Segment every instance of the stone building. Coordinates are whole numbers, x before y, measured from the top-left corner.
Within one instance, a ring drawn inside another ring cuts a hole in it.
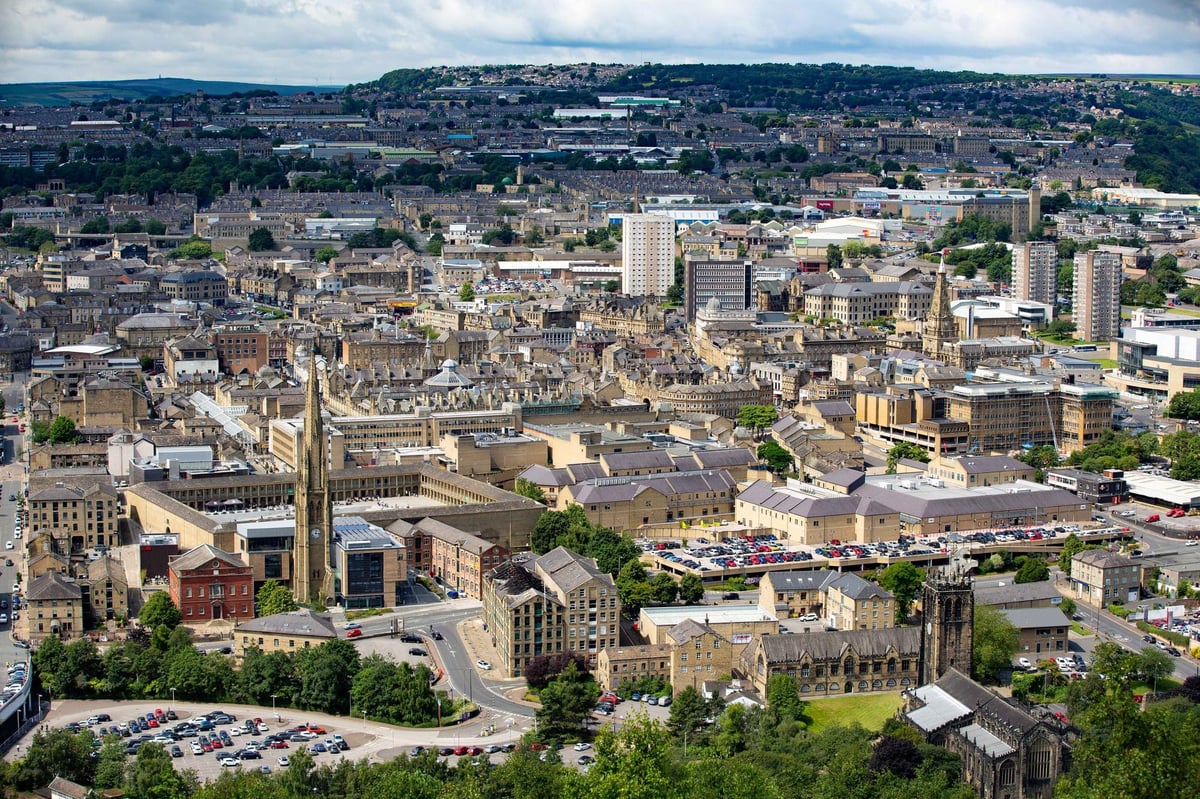
[[[507,562],[487,573],[483,591],[483,616],[489,636],[499,655],[498,669],[511,677],[521,676],[530,659],[543,655],[576,652],[585,657],[589,667],[595,667],[601,649],[618,647],[621,603],[612,576],[598,569],[594,559],[586,558],[561,547],[535,559]]]
[[[768,635],[757,639],[746,648],[734,670],[734,674],[748,680],[761,695],[765,696],[767,683],[773,675],[784,674],[795,678],[802,699],[853,693],[901,691],[919,684],[921,657],[921,631],[912,627],[893,628],[888,629],[801,633],[790,635]]]
[[[168,571],[169,591],[172,602],[180,609],[185,624],[202,623],[217,619],[253,619],[255,614],[255,597],[252,568],[236,557],[209,545],[201,545],[170,561]]]
[[[956,668],[950,668],[938,680],[905,693],[905,706],[901,717],[919,731],[929,743],[941,746],[962,758],[962,780],[975,789],[980,799],[1046,799],[1052,795],[1055,781],[1068,765],[1068,751],[1060,731],[974,682]]]

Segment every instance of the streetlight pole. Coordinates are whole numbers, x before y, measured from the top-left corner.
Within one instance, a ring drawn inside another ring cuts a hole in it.
[[[168,690],[170,690],[172,697],[172,704],[171,708],[172,710],[175,703],[176,691],[176,687],[172,687]]]
[[[275,718],[277,723],[279,722],[279,715],[276,709],[276,700],[278,695],[272,693],[271,697],[272,701],[272,713]]]

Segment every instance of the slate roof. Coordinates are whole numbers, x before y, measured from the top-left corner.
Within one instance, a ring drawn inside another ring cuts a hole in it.
[[[835,576],[826,583],[825,589],[835,588],[845,595],[856,600],[875,598],[883,600],[889,600],[893,598],[892,594],[875,583],[869,581],[851,572],[834,572]]]
[[[620,471],[642,469],[673,469],[674,464],[669,454],[665,451],[656,449],[639,452],[605,453],[600,454],[600,461],[611,471]]]
[[[581,585],[595,579],[600,579],[612,584],[612,577],[598,568],[595,560],[581,556],[563,547],[559,546],[538,558],[535,562],[538,569],[552,583],[561,590],[568,593]]]
[[[958,734],[971,743],[978,749],[987,755],[994,758],[1004,757],[1017,751],[1001,739],[979,725],[975,724],[970,724],[958,730]]]
[[[1021,584],[1012,583],[1002,586],[975,588],[975,605],[1001,605],[1015,602],[1036,601],[1043,601],[1048,605],[1050,600],[1061,596],[1050,580]]]
[[[668,631],[667,636],[677,644],[683,644],[698,637],[706,635],[716,635],[716,632],[710,627],[694,619],[688,619],[675,625]]]
[[[966,706],[989,716],[1005,726],[1023,735],[1039,723],[1034,717],[978,684],[956,669],[950,668],[935,684]]]
[[[1116,568],[1137,565],[1136,561],[1120,553],[1101,549],[1086,550],[1075,555],[1073,560],[1083,564],[1102,569]]]
[[[795,663],[803,659],[806,655],[814,661],[826,661],[839,659],[850,649],[859,657],[880,657],[893,650],[900,655],[916,655],[920,648],[920,629],[916,627],[898,627],[878,630],[826,631],[786,635],[767,635],[759,639],[759,644],[769,663]]]
[[[220,562],[222,566],[237,568],[247,568],[247,565],[235,556],[208,544],[203,544],[192,549],[170,562],[170,568],[176,572],[189,571],[207,567],[211,561],[216,560]]]
[[[1009,471],[1024,471],[1030,469],[1030,467],[1010,456],[1004,455],[990,455],[988,456],[965,456],[956,459],[967,474],[976,474]]]
[[[573,499],[580,504],[629,501],[647,490],[654,490],[666,496],[684,493],[694,494],[713,491],[730,491],[735,483],[727,472],[719,471],[675,472],[652,475],[602,478],[579,483],[572,492]]]
[[[336,639],[339,635],[328,615],[314,612],[306,608],[301,608],[295,611],[275,614],[247,621],[239,625],[237,629],[242,632],[287,635],[314,638]]]
[[[1047,607],[1043,608],[1002,609],[1001,613],[1019,630],[1034,628],[1046,628],[1053,627],[1066,628],[1071,624],[1064,613],[1057,607]]]
[[[25,601],[30,602],[53,600],[79,600],[82,596],[82,590],[78,584],[57,572],[52,571],[45,573],[29,583]]]

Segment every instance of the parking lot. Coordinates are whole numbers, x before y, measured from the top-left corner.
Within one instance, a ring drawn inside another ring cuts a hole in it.
[[[945,556],[957,550],[986,550],[993,546],[1018,542],[1034,542],[1062,537],[1069,534],[1120,536],[1129,529],[1095,522],[1089,528],[1079,524],[1022,528],[1001,528],[931,536],[899,536],[897,540],[866,543],[834,541],[818,546],[789,544],[780,540],[773,534],[729,535],[714,541],[701,537],[692,539],[686,548],[680,541],[641,539],[637,542],[644,553],[652,555],[661,567],[674,571],[687,570],[699,573],[707,580],[720,579],[723,572],[741,574],[759,567],[796,564],[796,568],[836,568],[855,561],[928,556]]]
[[[273,772],[289,767],[280,763],[301,748],[321,743],[326,750],[312,754],[316,763],[334,764],[343,759],[389,760],[431,748],[453,765],[462,757],[483,756],[499,761],[528,729],[498,724],[490,733],[480,721],[438,730],[397,727],[350,717],[308,713],[280,707],[277,717],[270,708],[243,705],[201,706],[191,702],[182,704],[67,700],[55,703],[44,725],[55,729],[73,724],[96,735],[111,728],[131,727],[131,722],[161,713],[165,722],[120,739],[127,744],[145,735],[147,740],[174,732],[180,739],[160,741],[167,751],[178,745],[180,754],[172,759],[177,768],[193,769],[202,781],[215,779],[222,770],[258,770],[265,766]],[[665,723],[670,709],[627,700],[617,705],[613,715],[594,714],[588,721],[588,734],[579,736],[581,742],[606,724],[618,730],[628,717],[638,712]],[[591,754],[589,745],[576,750],[571,740],[556,753],[563,762],[577,765]],[[286,731],[299,732],[300,728],[311,729],[313,738],[286,742],[286,747],[270,748],[270,739]],[[248,749],[257,749],[258,757],[236,758],[237,762],[223,766],[220,759]],[[210,751],[193,752],[192,743],[199,740],[201,732],[209,737]],[[246,720],[261,719],[264,726],[252,734],[245,731]],[[213,735],[220,739],[223,732],[232,745],[212,746]],[[203,718],[213,724],[213,729],[198,730]],[[35,732],[30,732],[21,743],[25,750]],[[12,749],[8,757],[19,757],[22,749]],[[339,735],[348,748],[335,746]],[[229,720],[210,717],[225,713]],[[195,726],[179,730],[180,724]]]

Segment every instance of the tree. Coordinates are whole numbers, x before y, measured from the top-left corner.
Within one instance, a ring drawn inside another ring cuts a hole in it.
[[[766,462],[770,470],[776,474],[783,474],[792,470],[794,466],[794,456],[774,440],[768,440],[757,447],[756,454],[760,459]]]
[[[1048,325],[1044,330],[1044,335],[1049,338],[1061,341],[1071,339],[1076,330],[1075,323],[1062,320],[1055,320]]]
[[[873,746],[868,768],[874,772],[888,772],[902,779],[912,779],[923,760],[921,752],[915,743],[905,738],[885,734]]]
[[[893,563],[882,572],[879,578],[880,585],[892,593],[895,598],[895,615],[898,622],[904,622],[908,617],[912,602],[920,591],[924,581],[924,573],[910,562],[902,561]]]
[[[333,640],[316,647],[303,650],[297,657],[297,669],[300,685],[298,700],[300,704],[319,712],[334,714],[347,707],[352,682],[360,667],[358,650],[353,644],[345,640]]]
[[[152,236],[160,236],[166,234],[166,226],[164,222],[154,218],[151,218],[146,220],[144,227],[145,228],[145,232]]]
[[[664,571],[657,574],[650,580],[649,585],[651,595],[656,603],[663,604],[668,604],[673,603],[678,595],[678,585],[670,574]]]
[[[835,244],[831,244],[827,246],[826,255],[828,270],[838,269],[842,266],[843,260],[841,249]]]
[[[704,595],[704,587],[700,576],[690,571],[681,577],[678,588],[678,596],[679,600],[689,605],[695,604],[701,601]]]
[[[297,610],[298,606],[291,590],[274,579],[267,579],[256,593],[256,616],[264,617]]]
[[[1136,671],[1143,681],[1152,684],[1157,680],[1168,677],[1174,673],[1174,660],[1168,653],[1155,647],[1145,647],[1136,656]]]
[[[476,297],[474,289],[471,283],[467,282],[464,282],[459,291],[459,300],[462,302],[473,302]]]
[[[9,776],[14,787],[26,791],[45,787],[56,777],[61,777],[86,785],[93,784],[96,761],[91,758],[93,737],[90,731],[71,732],[67,730],[49,729],[35,733],[26,756],[12,765]]]
[[[180,624],[182,617],[180,610],[175,606],[167,592],[163,591],[155,591],[147,600],[141,609],[138,616],[139,623],[148,629],[153,630],[161,626],[171,630]]]
[[[644,567],[637,558],[632,558],[623,565],[615,581],[621,601],[623,612],[632,617],[638,613],[640,609],[653,601],[653,594]]]
[[[1062,612],[1069,617],[1073,616],[1076,612],[1077,606],[1074,600],[1069,597],[1063,597],[1059,607]]]
[[[569,663],[574,662],[580,670],[586,669],[586,663],[582,655],[576,652],[563,652],[537,656],[530,659],[523,671],[526,681],[530,688],[537,689],[543,688],[564,671]]]
[[[33,443],[43,443],[49,440],[50,436],[50,425],[43,421],[33,421],[30,426],[30,430]]]
[[[620,291],[621,284],[619,280],[608,280],[603,285],[603,291],[610,293],[616,293]]]
[[[338,256],[339,252],[335,247],[323,247],[318,249],[314,255],[314,259],[319,262],[328,264],[330,260]]]
[[[686,735],[695,736],[704,726],[707,713],[707,702],[694,686],[688,685],[674,697],[669,714],[667,725],[668,730],[678,739],[682,739]]]
[[[1018,648],[1019,640],[1019,633],[1016,627],[995,607],[977,604],[974,609],[972,667],[976,679],[984,680],[992,678],[998,672],[1009,667]]]
[[[543,491],[540,486],[524,478],[517,478],[515,482],[514,493],[530,499],[543,505],[547,505],[547,500]]]
[[[1033,556],[1026,556],[1022,561],[1014,577],[1014,583],[1022,584],[1026,583],[1041,582],[1049,579],[1049,569],[1044,558]]]
[[[1072,562],[1075,555],[1085,550],[1097,548],[1096,545],[1086,543],[1072,532],[1064,540],[1062,548],[1057,564],[1059,568],[1068,578],[1071,574]]]
[[[265,227],[258,227],[250,232],[248,239],[248,250],[252,252],[271,251],[277,248],[276,242],[273,235],[269,229]]]
[[[197,236],[193,236],[168,254],[168,258],[191,260],[202,260],[211,257],[213,252],[210,243],[201,239]]]
[[[581,728],[600,695],[600,689],[588,671],[579,668],[573,659],[540,693],[541,704],[536,713],[540,733],[543,737],[569,734]]]
[[[1060,459],[1054,445],[1037,445],[1016,456],[1018,460],[1036,469],[1035,478],[1040,482],[1044,482],[1044,471],[1049,468],[1053,468],[1059,465]]]
[[[1176,393],[1172,398],[1168,406],[1167,414],[1173,418],[1185,420],[1200,420],[1200,389],[1194,389],[1189,391]]]
[[[762,405],[748,404],[740,407],[737,419],[739,425],[753,431],[756,438],[760,438],[763,430],[774,424],[778,419],[778,412],[772,405]]]
[[[804,716],[805,703],[800,700],[799,687],[794,677],[787,674],[777,674],[771,676],[768,680],[766,688],[766,698],[768,706],[773,708],[781,714],[795,720],[801,720]]]
[[[175,770],[170,756],[161,744],[147,742],[138,750],[135,760],[130,767],[126,786],[128,795],[142,799],[175,799],[189,794],[194,785],[189,785],[180,772]]]
[[[887,456],[886,473],[891,474],[895,473],[900,460],[904,459],[917,461],[927,464],[930,460],[930,456],[926,450],[918,445],[910,442],[898,442],[889,449]]]
[[[78,442],[80,436],[76,430],[75,423],[71,418],[64,416],[57,416],[51,424],[49,431],[49,437],[50,443],[57,445],[66,444],[72,444]]]

